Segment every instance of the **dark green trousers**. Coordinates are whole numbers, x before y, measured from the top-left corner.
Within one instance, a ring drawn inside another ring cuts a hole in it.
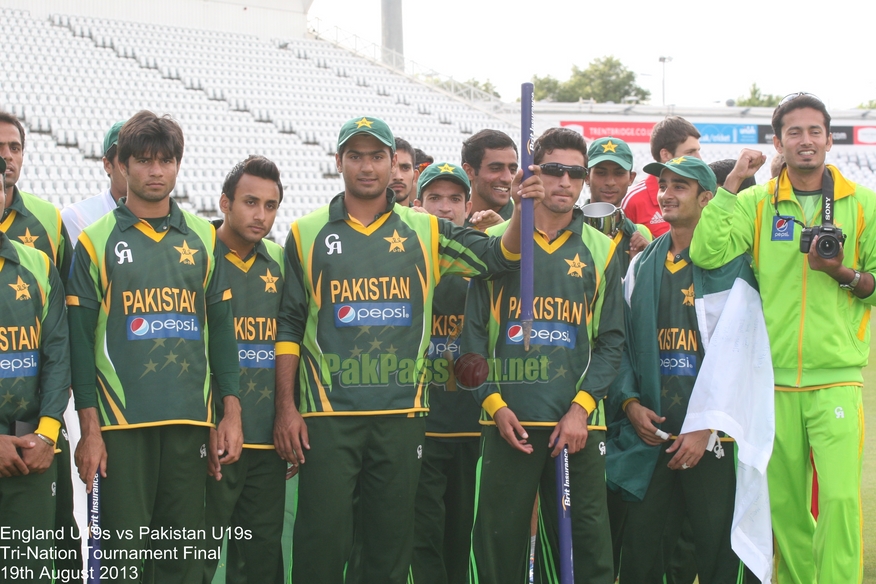
[[[215,540],[205,527],[204,509],[207,463],[206,450],[209,428],[189,425],[171,425],[132,429],[103,431],[107,454],[107,476],[100,484],[101,527],[110,532],[110,539],[101,541],[101,551],[127,550],[120,553],[129,555],[148,548],[166,556],[161,559],[143,561],[135,559],[104,559],[102,564],[125,574],[127,578],[145,571],[144,580],[170,584],[200,584],[203,578],[205,554],[217,553],[223,541]],[[203,530],[205,538],[190,538],[194,530]],[[156,531],[141,535],[141,528],[149,528]]]
[[[414,552],[411,570],[415,584],[465,584],[467,579],[468,562],[474,513],[476,471],[479,454],[479,438],[455,439],[443,439],[426,437],[415,506]]]
[[[414,502],[425,436],[425,419],[400,416],[315,416],[306,418],[311,449],[305,452],[306,462],[299,471],[299,504],[293,538],[293,583],[298,584],[343,584],[344,568],[351,554],[354,522],[353,491],[358,483],[360,495],[360,512],[363,537],[361,580],[362,584],[405,584],[408,578],[413,546]]]
[[[508,445],[494,426],[486,426],[482,431],[481,458],[479,463],[475,521],[472,536],[470,578],[471,584],[481,584],[525,582],[527,578],[530,543],[530,524],[535,496],[539,494],[539,522],[535,572],[535,582],[558,582],[559,571],[555,468],[547,443],[553,428],[527,428],[530,443],[534,448],[533,454],[524,454]],[[613,567],[604,473],[604,431],[591,430],[584,450],[570,456],[573,554],[575,559],[575,583],[609,584],[613,582]]]
[[[53,463],[44,473],[0,478],[0,527],[7,527],[14,530],[55,530],[57,462],[59,457],[57,454]],[[2,541],[2,545],[9,546],[0,560],[0,583],[52,581],[40,576],[43,570],[51,570],[53,566],[52,559],[27,559],[26,554],[28,548],[32,547],[45,552],[55,549],[56,542],[53,538],[26,540],[16,537]],[[78,549],[75,557],[79,557]]]
[[[208,532],[214,537],[224,531],[228,536],[226,583],[257,582],[267,584],[283,584],[283,563],[281,543],[284,516],[286,464],[273,449],[244,449],[239,460],[234,464],[223,466],[221,482],[208,477],[206,491],[206,523]],[[205,584],[211,583],[218,564],[218,559],[206,559],[204,578]]]
[[[678,540],[684,519],[689,521],[693,536],[697,571],[700,584],[730,584],[753,581],[751,573],[747,571],[731,548],[730,532],[735,499],[735,463],[731,442],[724,445],[727,455],[720,459],[707,452],[693,469],[671,470],[666,466],[673,456],[662,449],[644,500],[640,502],[628,502],[624,532],[619,583],[624,584],[662,584],[667,568],[664,564],[664,538],[674,541]]]

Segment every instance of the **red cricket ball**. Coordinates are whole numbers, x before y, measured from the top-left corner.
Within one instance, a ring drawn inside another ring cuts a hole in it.
[[[454,373],[458,383],[463,389],[475,389],[482,385],[487,379],[489,374],[489,365],[485,357],[476,353],[467,353],[460,356],[455,362],[454,369]]]

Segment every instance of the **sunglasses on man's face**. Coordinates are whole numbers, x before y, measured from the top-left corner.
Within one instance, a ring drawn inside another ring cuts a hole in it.
[[[574,165],[571,166],[558,163],[547,163],[539,165],[543,174],[556,177],[561,177],[565,174],[568,173],[570,179],[580,180],[584,178],[587,170],[584,166]]]

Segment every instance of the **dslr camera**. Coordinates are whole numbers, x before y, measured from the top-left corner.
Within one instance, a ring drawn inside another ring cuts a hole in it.
[[[825,259],[830,259],[837,256],[846,239],[841,229],[832,223],[827,223],[802,229],[800,240],[800,252],[808,254],[810,250],[813,238],[817,236],[816,253],[821,257]]]

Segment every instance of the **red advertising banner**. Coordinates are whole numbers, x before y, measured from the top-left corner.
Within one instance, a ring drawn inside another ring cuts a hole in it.
[[[561,121],[560,126],[569,127],[580,132],[588,141],[610,136],[616,137],[630,143],[648,143],[654,126],[656,122],[623,122],[601,121],[597,122],[585,121]]]
[[[854,126],[854,144],[863,145],[876,145],[876,126]]]

